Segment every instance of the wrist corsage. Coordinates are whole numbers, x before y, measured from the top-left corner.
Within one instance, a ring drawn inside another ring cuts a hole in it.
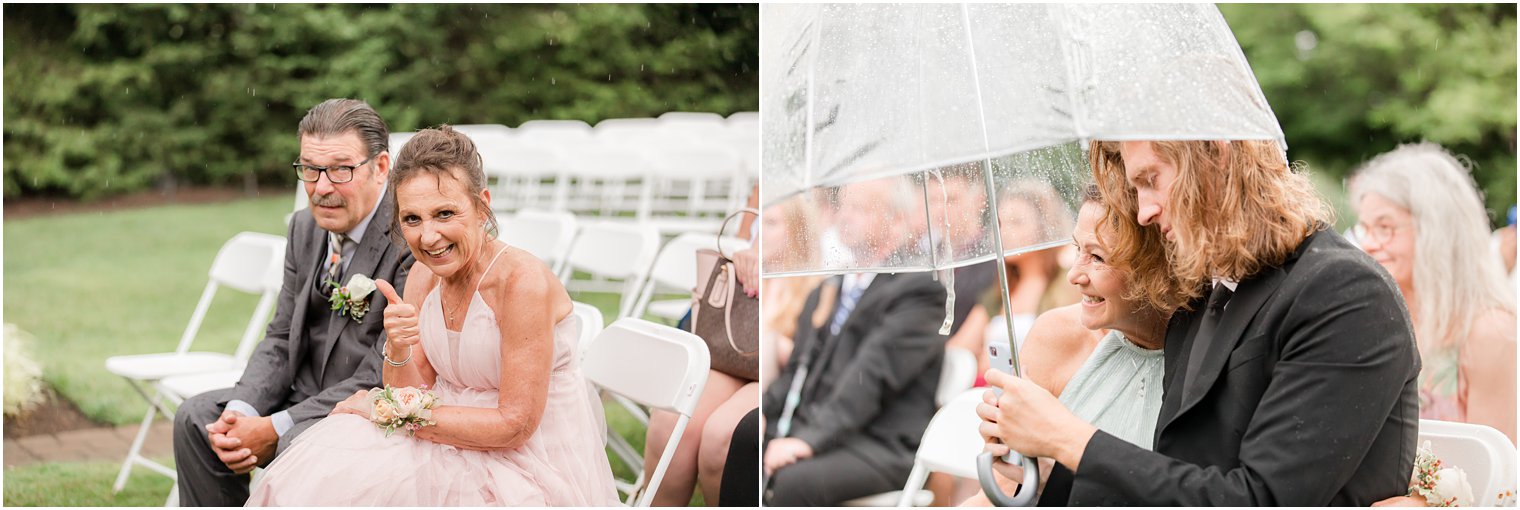
[[[1424,441],[1418,450],[1407,496],[1423,497],[1429,506],[1439,507],[1470,506],[1474,503],[1472,489],[1463,470],[1453,466],[1447,466],[1433,454],[1430,441]]]
[[[374,281],[370,278],[361,274],[354,274],[350,279],[347,285],[341,286],[329,279],[324,282],[335,288],[329,299],[332,310],[336,311],[341,315],[346,315],[357,321],[361,320],[368,311],[369,304],[366,298],[376,289]]]
[[[403,429],[411,436],[422,427],[436,424],[431,419],[431,411],[437,404],[436,396],[424,388],[409,387],[393,388],[387,385],[384,389],[374,388],[368,394],[369,419],[385,432],[387,438],[397,429]]]

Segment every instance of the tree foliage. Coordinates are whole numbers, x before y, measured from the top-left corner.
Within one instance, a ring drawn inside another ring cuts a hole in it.
[[[531,119],[578,119],[593,123],[604,118],[654,116],[667,111],[710,111],[722,114],[758,109],[758,12],[754,5],[432,5],[428,4],[364,5],[183,5],[9,5],[5,5],[4,195],[48,194],[90,198],[176,183],[213,184],[272,182],[288,178],[288,166],[298,149],[294,126],[309,107],[329,97],[354,97],[370,101],[395,131],[408,131],[441,123],[517,125]]]
[[[1312,170],[1343,178],[1360,163],[1399,144],[1424,140],[1435,142],[1472,160],[1474,177],[1483,189],[1491,220],[1501,225],[1505,209],[1516,200],[1516,6],[1512,4],[1234,4],[1221,6],[1287,136],[1291,159],[1308,161]]]

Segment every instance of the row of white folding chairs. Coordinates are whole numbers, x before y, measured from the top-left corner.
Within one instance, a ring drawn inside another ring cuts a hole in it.
[[[606,119],[593,128],[580,121],[557,120],[531,121],[515,130],[499,125],[456,126],[475,140],[493,187],[498,209],[543,208],[603,216],[629,216],[640,219],[667,217],[698,219],[723,215],[740,207],[759,175],[759,140],[757,116],[736,114],[726,121],[718,115],[674,112],[659,119]],[[392,153],[398,153],[412,133],[392,133]]]
[[[620,294],[618,317],[642,317],[647,313],[668,321],[679,319],[689,307],[689,299],[654,301],[655,294],[690,293],[696,286],[696,254],[699,249],[711,248],[730,255],[747,247],[748,243],[737,238],[704,233],[683,233],[662,244],[657,227],[643,222],[615,222],[596,219],[585,221],[567,212],[525,210],[500,218],[500,236],[504,242],[528,251],[547,263],[570,289],[610,291]],[[577,270],[601,278],[618,280],[607,286],[599,286],[573,278]]]

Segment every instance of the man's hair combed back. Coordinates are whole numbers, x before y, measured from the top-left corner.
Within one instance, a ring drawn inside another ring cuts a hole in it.
[[[388,193],[394,194],[406,180],[422,175],[433,175],[441,182],[445,177],[459,180],[464,186],[476,208],[485,215],[487,235],[494,238],[498,232],[498,223],[489,205],[481,196],[481,191],[486,188],[487,181],[483,169],[483,162],[473,141],[447,124],[418,131],[402,148],[389,177]],[[404,244],[400,232],[399,202],[397,203],[392,233],[399,243]]]
[[[326,100],[310,109],[298,126],[298,136],[336,137],[351,132],[357,134],[366,149],[366,156],[371,157],[388,150],[389,133],[387,125],[375,110],[363,100],[334,98]]]
[[[1166,141],[1150,142],[1158,157],[1177,167],[1165,208],[1173,230],[1190,241],[1186,251],[1167,243],[1166,262],[1180,295],[1164,296],[1168,285],[1160,284],[1161,275],[1144,267],[1136,267],[1132,287],[1154,306],[1172,303],[1182,305],[1201,296],[1213,277],[1240,281],[1267,267],[1281,265],[1309,234],[1334,222],[1330,206],[1318,196],[1307,176],[1289,166],[1275,140],[1241,140],[1233,141]],[[1090,144],[1090,159],[1096,183],[1102,188],[1107,215],[1118,217],[1114,255],[1127,261],[1144,261],[1146,229],[1159,230],[1155,225],[1144,227],[1137,224],[1138,200],[1126,177],[1119,142],[1095,141]]]

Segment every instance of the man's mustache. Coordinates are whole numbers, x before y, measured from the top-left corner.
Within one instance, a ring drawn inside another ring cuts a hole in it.
[[[318,206],[329,207],[342,207],[346,205],[344,199],[339,195],[335,193],[334,194],[314,195],[311,198],[311,203]]]

